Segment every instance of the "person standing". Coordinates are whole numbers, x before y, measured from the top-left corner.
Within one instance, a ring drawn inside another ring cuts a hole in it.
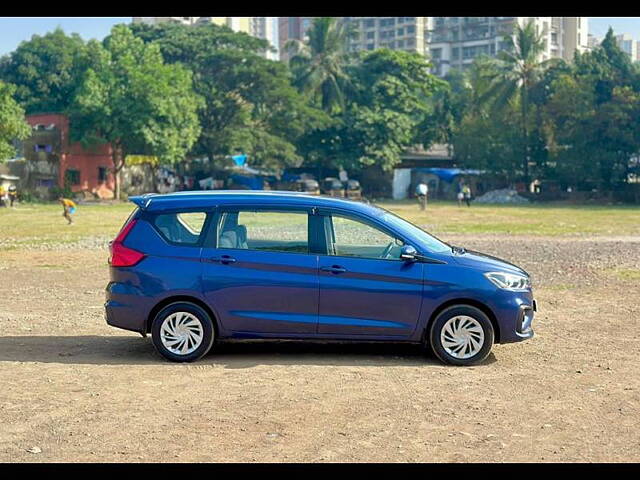
[[[470,207],[471,191],[471,190],[469,186],[465,184],[462,189],[462,192],[464,200],[468,207]]]
[[[77,205],[71,200],[63,197],[59,197],[59,201],[63,206],[64,211],[63,212],[63,217],[67,219],[69,225],[73,224],[73,220],[71,215],[75,213]]]
[[[457,192],[456,196],[457,198],[458,206],[461,207],[464,199],[463,189],[464,185],[464,181],[463,183],[462,181],[457,184]]]
[[[426,210],[428,191],[428,186],[423,182],[421,182],[417,185],[416,190],[416,194],[418,198],[420,205],[421,210]]]
[[[8,189],[8,194],[10,202],[10,206],[13,207],[14,203],[17,198],[17,189],[15,185],[11,185]]]

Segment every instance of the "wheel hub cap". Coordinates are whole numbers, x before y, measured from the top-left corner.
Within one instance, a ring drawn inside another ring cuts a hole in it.
[[[164,347],[171,352],[178,355],[187,355],[195,351],[201,345],[203,338],[203,328],[199,319],[194,315],[188,312],[175,312],[164,319],[160,329],[160,335],[161,341]]]
[[[473,317],[461,315],[453,317],[447,321],[442,329],[440,338],[442,346],[446,352],[455,358],[466,359],[474,356],[481,350],[484,344],[484,332],[479,322]]]

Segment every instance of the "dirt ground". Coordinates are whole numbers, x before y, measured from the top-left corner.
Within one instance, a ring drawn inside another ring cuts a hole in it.
[[[520,344],[497,345],[485,363],[471,368],[446,367],[414,346],[362,344],[225,343],[196,364],[172,364],[160,359],[147,338],[108,327],[103,318],[104,289],[108,278],[105,247],[83,243],[84,248],[0,250],[0,409],[0,461],[30,462],[248,461],[355,462],[570,461],[640,461],[640,237],[550,237],[450,235],[442,239],[513,261],[532,273],[539,310],[534,325],[536,338]]]

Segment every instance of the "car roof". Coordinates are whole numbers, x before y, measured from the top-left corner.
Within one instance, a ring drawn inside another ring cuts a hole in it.
[[[216,190],[214,190],[216,191],[186,191],[163,194],[152,193],[129,197],[129,200],[136,204],[142,210],[153,212],[165,210],[172,210],[182,208],[206,208],[221,205],[240,205],[245,204],[254,205],[258,203],[263,207],[283,205],[292,205],[314,207],[338,208],[370,214],[379,213],[380,209],[361,202],[340,198],[318,195],[311,195],[303,192],[281,191]]]

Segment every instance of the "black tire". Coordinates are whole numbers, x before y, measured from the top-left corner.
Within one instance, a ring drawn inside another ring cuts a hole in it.
[[[195,304],[187,302],[177,302],[169,305],[160,310],[153,320],[151,330],[153,345],[160,354],[167,359],[174,362],[192,362],[201,358],[209,352],[214,342],[215,336],[215,330],[213,322],[209,314],[202,308]],[[177,354],[169,350],[163,343],[161,339],[161,327],[166,318],[177,312],[187,312],[194,316],[200,323],[202,327],[202,340],[200,344],[194,351],[187,354]]]
[[[432,323],[430,328],[428,337],[430,346],[433,352],[442,362],[453,365],[462,366],[467,366],[476,364],[484,360],[489,354],[493,345],[495,336],[493,326],[487,315],[478,308],[467,305],[454,305],[443,310]],[[482,346],[478,352],[469,358],[458,358],[447,352],[441,342],[441,333],[443,328],[447,322],[454,317],[463,315],[471,317],[477,321],[483,330],[484,338]]]

